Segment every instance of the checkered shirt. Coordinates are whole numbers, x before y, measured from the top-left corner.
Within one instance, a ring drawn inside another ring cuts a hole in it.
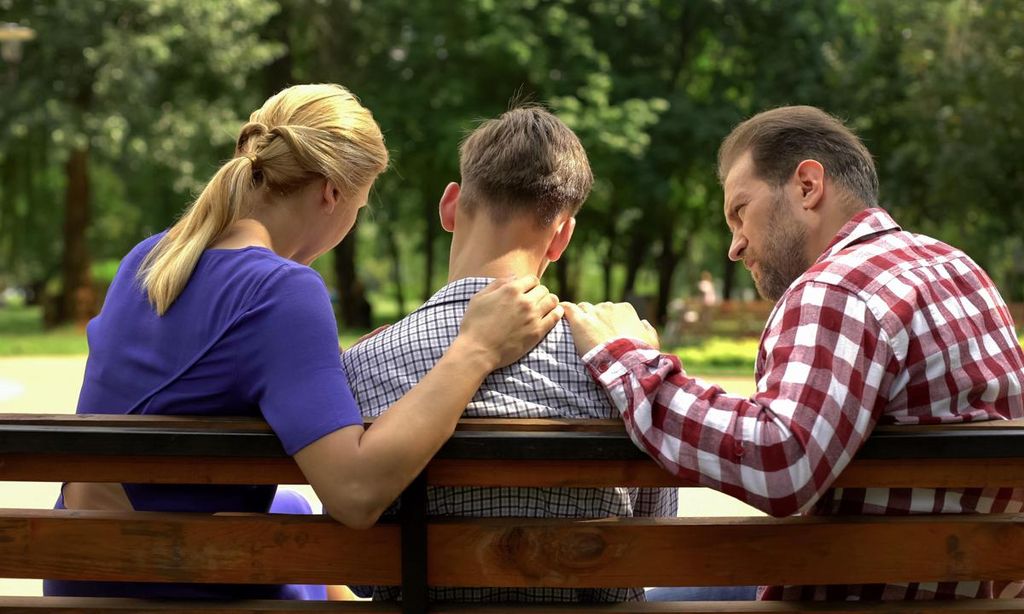
[[[446,285],[417,310],[379,334],[343,352],[342,361],[356,399],[365,416],[378,416],[404,395],[434,366],[455,338],[470,298],[492,280],[485,278],[465,278]],[[466,417],[518,418],[617,418],[617,413],[603,390],[592,381],[578,356],[567,323],[561,322],[523,359],[488,376],[467,407]],[[428,514],[450,516],[548,518],[552,517],[595,518],[618,516],[676,516],[676,489],[610,488],[469,488],[431,487],[428,492]],[[643,599],[641,588],[599,589],[503,588],[435,588],[429,590],[431,601],[528,601],[532,602],[621,601]],[[397,587],[375,587],[374,599],[396,599],[401,594]]]
[[[902,231],[885,211],[872,208],[860,213],[844,226],[818,261],[790,286],[773,311],[762,336],[756,364],[757,391],[751,398],[741,398],[686,374],[678,360],[631,339],[618,339],[594,349],[584,358],[593,376],[606,388],[622,414],[632,439],[671,473],[722,491],[773,515],[812,514],[1012,513],[1022,510],[1024,489],[829,489],[876,424],[936,424],[1024,417],[1024,359],[1008,309],[987,275],[963,253],[934,239]],[[952,582],[841,586],[765,587],[761,599],[916,599],[1017,596],[1021,583]]]

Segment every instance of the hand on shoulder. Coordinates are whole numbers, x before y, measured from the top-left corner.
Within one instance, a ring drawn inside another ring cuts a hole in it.
[[[495,369],[513,363],[535,347],[563,316],[563,309],[559,304],[558,298],[542,285],[536,276],[500,278],[488,285],[472,298],[460,327],[459,337],[463,344],[468,344],[482,354]]]
[[[578,304],[563,302],[566,318],[570,324],[574,340],[578,353],[583,356],[595,347],[618,338],[629,338],[636,339],[656,349],[660,349],[660,341],[656,329],[645,319],[640,319],[632,305],[628,303],[616,303],[606,302],[595,305],[586,302]]]

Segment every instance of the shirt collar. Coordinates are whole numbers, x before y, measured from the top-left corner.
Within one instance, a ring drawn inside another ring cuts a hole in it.
[[[416,310],[418,311],[450,303],[467,302],[478,292],[492,282],[494,278],[482,277],[467,277],[450,282],[437,291],[433,296]]]
[[[842,227],[832,240],[822,255],[818,258],[817,262],[821,262],[832,257],[840,251],[853,244],[864,240],[872,236],[893,231],[898,231],[902,229],[887,212],[880,208],[870,208],[859,212],[848,221]]]

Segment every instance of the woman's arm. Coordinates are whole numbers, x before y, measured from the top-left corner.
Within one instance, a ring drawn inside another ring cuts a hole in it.
[[[379,516],[417,475],[452,433],[464,409],[490,372],[517,360],[538,343],[563,315],[557,300],[534,276],[511,280],[498,280],[477,294],[470,302],[458,336],[432,370],[367,430],[358,425],[342,428],[319,439],[297,452],[293,457],[331,515],[348,526],[359,528],[371,526]]]

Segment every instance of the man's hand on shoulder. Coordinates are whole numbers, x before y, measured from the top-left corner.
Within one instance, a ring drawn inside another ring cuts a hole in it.
[[[660,342],[656,329],[645,319],[640,319],[632,305],[625,303],[613,303],[607,302],[594,305],[587,303],[576,304],[566,302],[562,304],[565,309],[565,317],[569,321],[577,350],[581,357],[600,344],[619,338],[629,338],[636,339],[656,349],[660,349]]]

